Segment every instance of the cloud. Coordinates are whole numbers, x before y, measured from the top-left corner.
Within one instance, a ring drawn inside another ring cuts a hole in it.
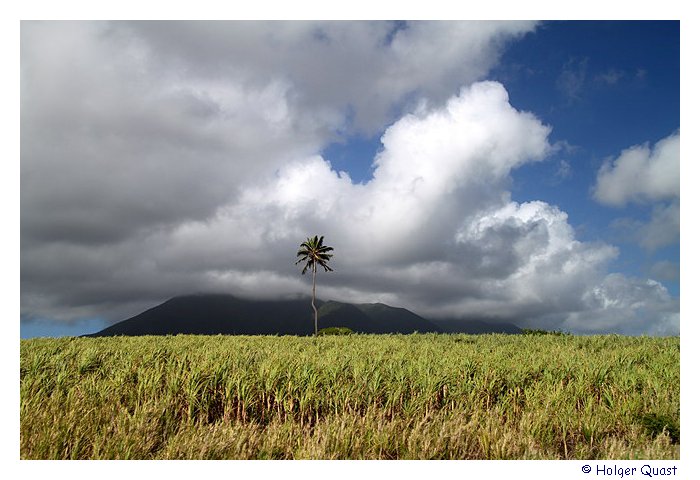
[[[290,159],[301,158],[319,151],[340,131],[380,128],[401,99],[412,93],[442,101],[464,82],[486,75],[504,41],[534,28],[532,23],[484,22],[419,22],[398,30],[389,22],[26,22],[22,26],[22,79],[21,172],[22,236],[25,241],[62,241],[98,244],[118,241],[157,226],[168,227],[183,221],[206,218],[239,193],[239,187],[258,177],[271,174]],[[424,45],[429,38],[438,43]]]
[[[614,221],[612,226],[649,252],[678,242],[680,234],[680,133],[673,133],[651,147],[647,144],[634,146],[624,150],[616,159],[606,161],[598,171],[596,184],[593,189],[593,197],[602,204],[617,207],[623,207],[629,204],[648,205],[652,207],[649,219],[645,222],[629,218],[621,218]]]
[[[626,76],[626,73],[623,71],[615,68],[611,68],[603,73],[596,75],[595,80],[596,82],[611,86],[619,83],[622,78],[623,80]]]
[[[556,87],[567,99],[570,102],[581,99],[581,94],[586,82],[588,66],[588,58],[578,59],[571,58],[563,67],[556,81]]]
[[[628,277],[618,274],[608,274],[600,285],[588,291],[584,297],[586,308],[579,312],[570,313],[563,325],[564,329],[575,331],[592,333],[604,331],[630,335],[648,334],[659,335],[679,335],[679,300],[671,297],[665,287],[658,282]]]
[[[65,296],[79,291],[82,301],[115,298],[188,292],[195,284],[200,290],[226,291],[242,295],[273,298],[282,295],[305,294],[308,288],[292,263],[295,246],[310,232],[322,232],[335,248],[335,273],[323,276],[318,295],[352,301],[381,301],[406,306],[426,315],[511,320],[523,325],[592,330],[582,316],[591,306],[602,311],[612,306],[587,300],[605,278],[606,264],[618,253],[614,247],[578,242],[564,212],[544,202],[511,202],[506,187],[510,171],[525,162],[542,160],[552,148],[546,140],[550,130],[533,116],[513,109],[501,84],[488,82],[473,84],[440,108],[420,111],[399,120],[383,134],[383,150],[376,156],[374,176],[367,184],[356,184],[318,155],[287,163],[274,175],[244,189],[236,201],[223,206],[208,220],[187,222],[174,229],[157,231],[146,237],[94,252],[88,271],[101,271],[103,284],[78,287],[84,277],[76,271],[75,284],[66,286]],[[57,252],[33,258],[39,268]],[[74,253],[81,256],[95,247],[79,246]],[[612,299],[626,292],[622,287],[606,294]],[[64,268],[77,261],[64,253]],[[607,328],[622,328],[611,320]]]
[[[645,203],[657,201],[678,199],[680,195],[680,133],[675,133],[657,142],[652,148],[646,144],[631,147],[623,151],[616,159],[607,161],[603,164],[598,172],[596,184],[593,191],[594,198],[602,204],[620,207],[630,203]]]
[[[680,280],[680,266],[678,263],[667,261],[660,261],[653,264],[650,269],[650,276],[657,279],[666,281],[677,282]]]
[[[641,283],[621,276],[610,280],[606,269],[618,250],[608,245],[578,241],[564,211],[542,201],[513,202],[509,190],[511,172],[526,163],[544,161],[553,150],[548,138],[551,129],[532,114],[514,109],[502,84],[480,80],[494,64],[505,42],[533,28],[531,23],[483,22],[319,22],[116,22],[26,22],[22,24],[21,311],[26,318],[72,319],[99,316],[118,321],[171,296],[196,291],[217,291],[262,298],[308,294],[308,283],[293,263],[297,245],[308,235],[322,234],[335,249],[334,272],[321,276],[319,296],[359,302],[379,301],[411,308],[424,315],[510,320],[522,325],[592,331],[599,327],[620,330],[628,320],[641,332],[661,329],[653,317],[634,313],[674,310],[663,290],[631,302]],[[371,178],[361,185],[318,154],[334,139],[357,132],[381,133],[382,148],[373,160]],[[612,314],[625,307],[634,320]]]
[[[647,251],[652,252],[662,247],[679,242],[680,232],[680,207],[678,201],[669,204],[661,203],[654,205],[648,220],[644,221],[628,217],[618,218],[611,223],[611,227],[618,233],[621,241],[635,242]]]
[[[205,218],[236,195],[237,186],[272,171],[289,156],[311,153],[320,142],[317,130],[289,127],[292,121],[302,121],[289,104],[288,87],[279,80],[248,86],[222,81],[198,81],[156,71],[151,58],[142,51],[142,47],[112,36],[109,25],[98,23],[31,22],[23,27],[21,171],[22,236],[24,241],[60,241],[96,244],[116,242],[145,230],[173,225],[185,220]]]
[[[348,124],[333,126],[372,132],[385,126],[392,112],[408,95],[443,102],[462,85],[484,77],[496,63],[505,43],[534,29],[535,22],[451,22],[389,22],[381,21],[359,22],[216,22],[144,22],[138,21],[113,27],[136,35],[168,70],[176,69],[196,78],[226,78],[254,84],[264,83],[272,78],[294,84],[296,99],[307,108],[332,115],[349,110],[352,116]],[[336,119],[342,123],[349,120],[342,116]]]
[[[652,251],[664,246],[678,242],[680,234],[680,204],[676,202],[669,205],[659,205],[654,207],[649,223],[643,225],[637,233],[640,245],[646,249]]]
[[[543,316],[558,311],[558,321],[547,320],[552,328],[560,326],[570,311],[584,307],[583,295],[603,278],[606,264],[618,253],[613,247],[578,242],[564,212],[543,202],[518,203],[510,201],[506,186],[510,171],[523,163],[542,160],[552,148],[546,140],[550,130],[531,115],[513,109],[501,84],[489,82],[474,84],[439,108],[405,116],[390,127],[382,137],[383,149],[376,157],[374,176],[367,184],[353,184],[347,175],[335,171],[325,159],[315,156],[285,165],[275,178],[248,189],[238,203],[221,211],[215,222],[197,224],[176,232],[171,251],[161,251],[158,261],[168,265],[176,259],[190,268],[207,264],[199,247],[212,238],[231,239],[205,255],[230,260],[209,265],[211,275],[223,284],[237,278],[228,288],[240,288],[240,278],[267,272],[266,291],[257,295],[279,295],[272,278],[287,292],[304,293],[307,289],[287,256],[308,232],[322,232],[335,248],[335,272],[324,277],[318,288],[320,296],[358,301],[381,301],[406,306],[428,316],[486,317],[540,323]],[[267,258],[255,257],[260,245],[266,245]],[[248,234],[245,242],[236,243],[236,231]],[[251,222],[251,218],[265,218],[263,223]]]
[[[117,304],[132,296],[151,299],[198,285],[202,278],[181,273],[173,265],[154,264],[153,256],[194,225],[215,223],[223,211],[241,212],[235,205],[249,194],[250,186],[320,151],[340,134],[382,127],[407,96],[419,95],[428,102],[443,101],[464,83],[486,74],[507,41],[535,28],[532,22],[231,22],[23,22],[21,30],[21,273],[23,305],[31,305],[58,317],[56,304],[83,315],[83,305]],[[252,231],[260,228],[257,219],[246,222]],[[225,232],[236,238],[241,232]]]
[[[572,178],[573,172],[570,162],[566,160],[560,160],[559,167],[555,175],[558,179],[563,180]]]

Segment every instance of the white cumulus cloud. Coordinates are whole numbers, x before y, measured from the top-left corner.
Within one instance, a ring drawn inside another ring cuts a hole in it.
[[[596,185],[593,190],[594,198],[600,203],[611,206],[622,207],[631,203],[651,206],[650,218],[646,222],[628,218],[617,219],[613,225],[639,244],[643,248],[650,252],[662,247],[678,242],[680,233],[680,133],[674,133],[659,141],[652,148],[648,144],[633,146],[623,151],[616,159],[605,162],[598,172]]]
[[[594,197],[603,204],[614,206],[623,206],[630,202],[651,202],[678,198],[680,194],[680,133],[675,133],[657,142],[652,148],[647,144],[630,147],[622,152],[616,159],[606,162],[599,170],[596,184],[594,188]]]

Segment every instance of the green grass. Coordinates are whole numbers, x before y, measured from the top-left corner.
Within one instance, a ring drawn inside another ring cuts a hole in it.
[[[309,458],[344,459],[679,459],[680,424],[679,415],[680,363],[679,338],[552,335],[413,335],[352,335],[315,337],[249,337],[207,336],[80,338],[20,340],[20,454],[23,459],[276,459]]]

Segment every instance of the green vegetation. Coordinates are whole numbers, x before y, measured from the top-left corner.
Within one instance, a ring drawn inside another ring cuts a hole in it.
[[[679,459],[680,338],[552,335],[478,335],[417,334],[413,335],[361,335],[306,337],[200,336],[81,338],[21,340],[20,385],[20,454],[22,459],[280,459],[284,458],[381,459]]]
[[[568,333],[566,333],[558,331],[552,331],[540,329],[529,329],[525,328],[527,329],[522,329],[522,334],[525,335],[571,335]]]
[[[319,330],[318,335],[349,335],[354,333],[350,328],[344,327],[328,327],[323,329]]]

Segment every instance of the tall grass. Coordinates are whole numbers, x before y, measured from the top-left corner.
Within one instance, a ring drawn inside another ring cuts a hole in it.
[[[638,458],[671,459],[679,457],[679,339],[611,336],[579,337],[574,336],[428,335],[357,335],[317,337],[260,337],[194,336],[38,339],[21,340],[20,385],[20,457],[28,459],[176,459],[265,459],[298,458],[383,459],[619,459]]]

